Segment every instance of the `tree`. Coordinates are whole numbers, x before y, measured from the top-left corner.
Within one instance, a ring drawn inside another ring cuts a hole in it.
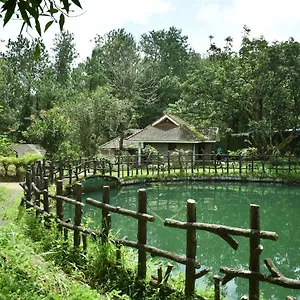
[[[154,102],[156,98],[156,89],[155,82],[152,71],[152,65],[142,59],[136,43],[132,34],[128,33],[122,28],[117,30],[113,30],[103,36],[97,36],[95,40],[95,47],[93,50],[92,57],[87,62],[87,72],[91,79],[90,87],[94,89],[99,85],[107,85],[114,98],[119,100],[115,103],[119,107],[124,107],[128,114],[132,119],[127,119],[127,128],[123,128],[126,130],[133,124],[135,119],[139,118],[142,111],[145,111],[145,107]],[[122,149],[122,142],[120,146]]]
[[[192,51],[188,42],[188,37],[182,34],[181,30],[171,26],[168,30],[151,31],[151,32],[142,35],[140,43],[140,49],[146,62],[152,67],[155,80],[156,94],[155,101],[151,106],[151,114],[148,106],[143,112],[144,116],[143,120],[150,121],[155,119],[162,114],[170,103],[174,103],[179,100],[182,91],[181,86],[182,82],[184,82],[189,71],[191,59],[195,59],[196,57]],[[146,125],[143,121],[141,125]]]
[[[1,91],[2,97],[2,105],[5,112],[9,112],[12,124],[10,126],[17,130],[18,135],[29,126],[29,116],[44,107],[43,101],[49,101],[46,99],[42,99],[38,89],[44,81],[43,75],[49,67],[49,56],[44,46],[41,42],[41,51],[39,59],[34,61],[32,60],[34,51],[34,43],[20,35],[15,41],[11,40],[8,41],[6,53],[2,53],[1,56],[4,62],[3,67],[5,88]]]
[[[68,31],[63,31],[58,34],[56,34],[53,42],[54,46],[53,45],[54,59],[54,70],[55,68],[57,82],[64,85],[68,82],[71,76],[72,66],[75,60],[78,56],[75,46],[74,39],[74,35]]]
[[[108,140],[123,134],[131,125],[133,112],[132,107],[128,102],[129,101],[119,99],[113,96],[110,90],[106,88],[98,88],[97,90],[90,93],[82,93],[77,95],[67,103],[65,104],[64,108],[72,125],[72,138],[71,140],[80,145],[80,146],[85,156],[92,156],[96,154],[98,149],[97,146]]]
[[[54,108],[47,111],[42,111],[37,115],[31,115],[32,122],[26,132],[24,132],[24,136],[26,137],[32,142],[40,144],[46,151],[49,156],[52,157],[55,155],[59,156],[59,150],[62,144],[66,141],[68,136],[70,132],[70,123],[69,121],[59,108]]]
[[[228,38],[226,48],[222,51],[212,43],[208,64],[204,64],[190,74],[183,86],[183,93],[181,99],[174,105],[169,107],[172,111],[182,116],[186,115],[191,120],[199,124],[221,126],[235,132],[250,132],[252,141],[261,154],[270,151],[283,148],[296,134],[296,129],[299,125],[299,96],[300,88],[299,84],[300,44],[291,39],[286,42],[275,42],[270,44],[262,37],[258,39],[250,39],[247,30],[239,52],[233,52],[231,48],[232,39]],[[286,129],[291,129],[291,133],[287,139],[283,136]],[[281,136],[281,142],[276,145],[275,134]]]

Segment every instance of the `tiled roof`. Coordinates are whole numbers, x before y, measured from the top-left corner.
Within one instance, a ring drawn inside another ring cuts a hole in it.
[[[42,155],[46,153],[45,148],[44,150],[41,146],[34,144],[14,144],[10,147],[17,153],[18,157],[20,157],[28,153],[35,154],[42,154]]]
[[[119,149],[120,137],[117,137],[100,146],[100,149]],[[123,141],[123,148],[125,149],[129,149],[129,148],[133,149],[137,149],[138,148],[138,144],[137,142],[129,141],[125,139]],[[141,129],[132,129],[128,130],[128,133],[132,135],[133,134],[135,134],[141,131]]]
[[[126,139],[127,141],[136,142],[172,142],[193,143],[209,141],[213,142],[217,140],[218,136],[218,128],[208,128],[200,130],[196,130],[186,122],[178,117],[173,115],[167,114],[160,118],[161,122],[159,124],[157,121],[147,127],[139,132],[131,136]],[[165,118],[169,120],[168,124],[163,121]],[[172,123],[172,120],[179,124],[178,126]]]
[[[150,125],[140,132],[139,133],[129,137],[126,139],[127,141],[148,142],[190,142],[199,141],[200,139],[194,134],[184,126],[172,126],[168,125],[164,126],[164,125],[154,127]]]

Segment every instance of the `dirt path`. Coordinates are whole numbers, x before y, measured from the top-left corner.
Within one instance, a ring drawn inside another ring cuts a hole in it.
[[[4,226],[7,224],[7,220],[4,213],[5,209],[6,208],[16,200],[19,200],[20,196],[21,196],[23,191],[22,187],[20,187],[19,183],[15,182],[0,182],[0,187],[4,187],[7,191],[6,200],[2,202],[0,202],[0,226]]]

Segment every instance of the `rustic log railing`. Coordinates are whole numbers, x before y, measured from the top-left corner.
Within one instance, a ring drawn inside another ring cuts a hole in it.
[[[43,214],[46,220],[45,225],[49,227],[50,217],[57,221],[59,232],[64,232],[67,239],[66,229],[74,232],[73,241],[74,247],[82,246],[85,252],[87,247],[86,236],[88,234],[101,237],[103,244],[111,240],[117,245],[116,256],[120,260],[120,245],[127,246],[138,250],[138,278],[146,279],[147,269],[146,262],[148,253],[152,256],[162,257],[181,264],[185,265],[185,294],[189,296],[194,294],[196,280],[209,272],[208,267],[196,272],[201,266],[197,258],[197,247],[196,230],[205,231],[218,235],[233,249],[237,251],[239,244],[232,236],[241,236],[249,239],[249,270],[243,270],[225,267],[219,268],[224,277],[214,276],[215,294],[215,300],[220,300],[220,283],[225,284],[237,277],[248,279],[249,283],[249,299],[254,300],[259,299],[259,283],[263,282],[293,289],[300,289],[300,280],[290,279],[281,274],[270,258],[263,260],[270,273],[268,276],[260,272],[259,259],[264,249],[259,240],[264,239],[275,241],[279,238],[275,232],[261,230],[260,226],[259,205],[250,205],[250,228],[246,229],[197,222],[196,213],[196,203],[193,199],[187,200],[186,208],[187,216],[186,221],[182,221],[170,219],[165,219],[164,226],[186,230],[186,255],[184,256],[148,245],[147,240],[147,224],[155,221],[152,215],[147,214],[147,195],[145,189],[140,189],[138,195],[138,208],[136,212],[116,206],[110,205],[109,186],[103,187],[103,193],[102,202],[90,198],[86,199],[86,204],[82,203],[82,187],[80,183],[75,184],[75,199],[63,196],[63,180],[56,179],[56,195],[49,194],[49,178],[42,175],[47,175],[47,168],[43,169],[47,162],[39,163],[33,174],[32,169],[27,171],[25,184],[21,184],[24,190],[23,203],[28,207],[34,208],[38,214]],[[109,238],[109,233],[112,221],[111,213],[123,215],[138,220],[137,232],[137,241],[130,241],[126,239]],[[81,223],[82,217],[82,210],[85,205],[92,205],[102,210],[102,222],[100,231],[83,227]],[[157,286],[166,285],[173,266],[169,263],[164,276],[160,266],[157,271],[157,276],[152,275],[151,284]],[[73,224],[68,220],[64,220],[64,203],[74,205],[74,219]],[[55,203],[55,211],[50,211],[49,199]],[[294,299],[289,295],[286,299]],[[81,170],[83,173],[87,168]],[[43,204],[42,209],[39,204]]]
[[[158,154],[154,156],[145,158],[139,163],[138,156],[134,155],[119,156],[110,159],[104,158],[81,158],[76,160],[60,161],[54,161],[40,160],[31,166],[31,173],[32,179],[48,177],[50,182],[53,183],[58,180],[64,180],[70,185],[80,180],[80,178],[98,174],[103,175],[114,176],[120,178],[139,176],[166,177],[175,174],[180,174],[180,176],[204,176],[208,175],[213,176],[264,176],[275,177],[279,174],[288,174],[300,172],[300,157],[271,155],[261,158],[256,158],[253,156],[247,156],[223,154],[220,161],[217,159],[215,154],[203,154],[199,155],[183,154],[174,157],[169,152],[166,154]]]

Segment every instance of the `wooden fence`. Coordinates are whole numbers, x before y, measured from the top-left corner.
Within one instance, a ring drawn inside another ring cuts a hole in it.
[[[69,184],[79,180],[80,178],[98,174],[113,176],[120,178],[139,176],[147,177],[165,177],[174,175],[187,176],[203,176],[207,175],[216,176],[258,176],[275,177],[279,175],[300,173],[300,157],[290,156],[266,156],[260,159],[253,157],[236,156],[224,154],[219,161],[215,154],[193,155],[186,155],[182,154],[175,157],[169,153],[165,155],[158,154],[143,160],[139,163],[138,155],[117,156],[111,159],[101,158],[95,158],[71,160],[67,161],[49,161],[45,159],[37,162],[31,166],[32,177],[38,176],[43,177],[47,176],[52,184],[59,179],[66,179]]]
[[[209,232],[218,235],[233,249],[237,251],[239,244],[232,236],[243,236],[249,240],[249,270],[244,270],[221,267],[220,270],[225,277],[214,276],[215,288],[215,300],[220,299],[220,283],[225,284],[237,277],[248,279],[249,283],[249,299],[254,300],[259,299],[259,282],[265,282],[293,289],[300,289],[300,280],[288,279],[278,271],[270,258],[263,260],[270,273],[266,275],[260,272],[260,257],[264,249],[259,240],[264,239],[276,241],[278,237],[276,233],[261,230],[260,226],[259,205],[250,205],[250,227],[246,229],[197,222],[195,201],[190,199],[186,203],[186,220],[178,220],[168,219],[164,220],[164,226],[180,229],[186,231],[186,255],[183,256],[149,245],[147,241],[147,232],[148,222],[154,222],[154,216],[147,214],[147,194],[144,189],[140,189],[138,195],[138,210],[134,211],[110,205],[109,187],[104,187],[102,202],[88,197],[86,204],[82,203],[82,187],[80,183],[75,183],[75,199],[63,196],[63,179],[55,179],[55,167],[47,167],[47,161],[37,163],[27,171],[25,184],[21,184],[24,190],[23,203],[28,207],[33,207],[37,214],[45,215],[45,225],[48,226],[51,218],[55,219],[58,225],[58,229],[67,237],[69,230],[73,231],[74,248],[82,246],[85,251],[87,250],[87,234],[100,237],[105,244],[108,240],[111,223],[111,214],[121,214],[138,220],[137,233],[137,241],[130,241],[126,239],[112,239],[117,246],[117,258],[120,259],[119,245],[127,246],[138,250],[138,277],[142,279],[146,278],[147,269],[146,265],[147,257],[146,252],[153,256],[158,256],[185,265],[185,295],[191,295],[195,293],[195,281],[209,272],[207,268],[200,269],[200,264],[197,258],[197,244],[196,231],[200,230]],[[101,233],[94,229],[82,227],[82,209],[84,205],[92,205],[102,210],[102,216]],[[151,283],[156,286],[166,285],[173,267],[170,263],[164,275],[160,266],[157,271],[157,275],[152,277]],[[74,206],[74,218],[73,222],[64,219],[64,203],[68,203]],[[82,172],[87,174],[97,172],[97,163],[94,163],[90,171],[85,167],[77,165],[77,176]],[[56,194],[49,193],[49,184],[52,180],[56,183]],[[55,204],[55,210],[50,212],[49,205],[50,198]],[[63,178],[64,171],[62,167],[58,171],[59,177]],[[54,174],[53,178],[47,178],[47,174]],[[286,299],[295,299],[289,295]]]

